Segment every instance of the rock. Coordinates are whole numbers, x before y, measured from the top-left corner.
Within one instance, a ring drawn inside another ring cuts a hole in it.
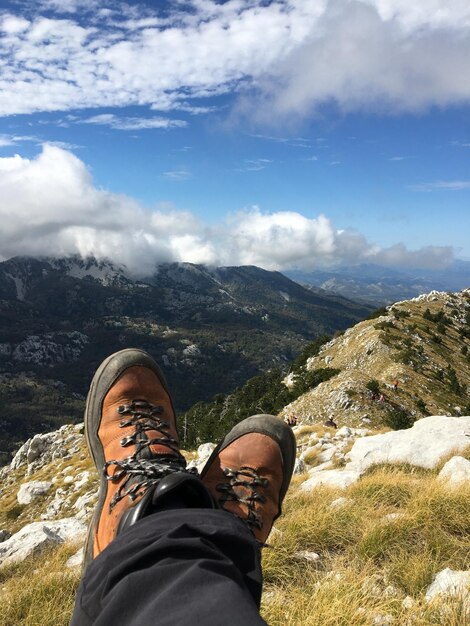
[[[416,602],[411,596],[407,596],[403,599],[402,603],[402,607],[406,610],[409,610],[413,608],[416,603]]]
[[[207,461],[216,446],[212,443],[206,443],[199,445],[197,451],[198,459],[197,461],[199,465],[199,463]]]
[[[306,465],[303,459],[301,458],[296,458],[295,464],[294,467],[294,474],[301,474],[306,472]]]
[[[190,469],[195,467],[199,473],[201,473],[211,454],[215,447],[216,447],[214,443],[204,443],[199,446],[197,450],[197,458],[189,462],[187,466],[189,470]]]
[[[90,472],[86,470],[76,475],[74,485],[74,491],[78,491],[84,486],[87,484],[90,478]]]
[[[335,437],[347,438],[352,436],[352,431],[349,427],[345,426],[344,426],[337,430],[336,434],[335,432]]]
[[[65,564],[67,568],[74,568],[81,567],[83,560],[84,556],[83,551],[83,547],[81,547],[78,551],[67,560]]]
[[[293,554],[294,558],[301,560],[305,560],[309,562],[318,562],[320,559],[320,555],[314,552],[303,550],[302,551],[298,551]]]
[[[282,538],[283,534],[284,533],[274,526],[273,526],[268,536],[267,543],[269,545],[276,542],[278,540]]]
[[[398,592],[397,588],[392,585],[387,585],[383,591],[384,598],[385,597],[390,598],[394,598],[398,596],[399,594],[399,590]]]
[[[58,430],[50,433],[38,434],[24,443],[15,455],[9,467],[14,470],[26,465],[27,469],[26,474],[29,475],[54,460],[66,458],[70,451],[69,448],[71,446],[78,451],[79,447],[84,441],[84,435],[73,425],[65,425]]]
[[[77,499],[73,506],[74,510],[81,511],[88,508],[90,509],[94,507],[95,502],[97,498],[97,491],[90,491],[83,495],[78,498]]]
[[[37,498],[46,494],[52,485],[52,483],[48,481],[34,481],[22,484],[17,494],[17,500],[19,504],[23,505],[27,505]]]
[[[12,536],[10,532],[9,531],[5,529],[1,529],[0,532],[0,543],[5,541],[11,537]]]
[[[334,468],[333,462],[329,461],[317,465],[307,471],[309,475],[315,474],[319,472],[324,472],[325,470],[329,470]]]
[[[454,456],[444,465],[438,476],[440,480],[445,480],[448,485],[457,487],[465,483],[470,484],[470,461],[460,456]]]
[[[383,463],[405,463],[429,469],[434,468],[442,458],[454,451],[462,451],[469,445],[470,423],[470,417],[431,416],[417,421],[410,429],[390,432],[378,435],[360,438],[356,440],[352,449],[348,454],[349,462],[345,469],[362,473],[370,466]]]
[[[0,544],[0,565],[22,561],[26,558],[30,556],[38,553],[46,547],[63,543],[67,541],[73,541],[77,542],[83,540],[87,530],[85,525],[74,518],[67,518],[53,522],[34,522],[27,525],[13,535],[7,540]]]
[[[360,473],[353,470],[327,470],[314,474],[310,478],[300,485],[300,490],[307,493],[318,487],[322,486],[334,488],[344,489],[355,482],[360,479]]]
[[[332,447],[328,448],[322,452],[317,456],[317,462],[320,463],[326,463],[327,461],[331,461],[335,454],[336,450],[335,446],[330,446]]]
[[[41,519],[46,520],[54,519],[59,513],[67,501],[66,496],[66,491],[62,488],[58,488],[55,493],[54,497],[49,503],[45,511],[41,516]]]
[[[44,445],[43,438],[39,435],[35,435],[31,441],[29,448],[26,454],[26,458],[29,465],[34,461],[41,455]]]
[[[395,617],[390,614],[386,614],[384,615],[376,615],[373,620],[373,622],[372,622],[374,626],[391,626],[396,623]]]
[[[353,500],[349,498],[342,496],[332,501],[330,505],[330,508],[342,508],[353,502]]]
[[[399,512],[394,512],[396,513],[390,513],[386,515],[381,518],[381,521],[386,523],[391,522],[404,518],[405,516],[404,514]]]
[[[470,571],[456,571],[449,568],[445,568],[436,575],[432,583],[428,588],[425,595],[425,599],[429,602],[439,595],[445,595],[463,598],[470,595]]]

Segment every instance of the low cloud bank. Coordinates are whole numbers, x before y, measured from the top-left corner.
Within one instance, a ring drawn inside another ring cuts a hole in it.
[[[63,256],[71,254],[109,258],[126,265],[137,274],[147,274],[158,262],[183,261],[213,265],[256,265],[271,270],[301,269],[306,270],[342,263],[354,264],[364,262],[403,267],[443,268],[453,261],[453,248],[432,246],[410,251],[401,243],[385,249],[372,244],[358,231],[336,229],[330,219],[322,214],[310,219],[294,211],[267,213],[255,207],[233,214],[222,223],[209,227],[189,212],[173,210],[146,210],[130,197],[96,188],[85,164],[68,150],[46,144],[38,157],[30,160],[17,155],[0,159],[0,217],[2,224],[0,235],[0,253],[3,258],[19,255],[46,256]]]

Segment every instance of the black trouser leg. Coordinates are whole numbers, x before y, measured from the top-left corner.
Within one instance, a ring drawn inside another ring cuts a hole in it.
[[[123,532],[91,563],[79,588],[71,626],[193,626],[199,624],[206,626],[254,626],[266,624],[259,614],[262,580],[259,549],[253,535],[244,523],[232,514],[221,510],[201,509],[176,509],[163,511],[145,517]]]

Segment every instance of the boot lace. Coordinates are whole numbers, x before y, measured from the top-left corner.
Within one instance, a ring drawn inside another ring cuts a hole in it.
[[[109,509],[113,509],[119,501],[127,496],[132,502],[151,487],[156,485],[163,477],[175,472],[182,472],[195,473],[195,467],[187,471],[185,458],[180,454],[177,441],[170,433],[170,424],[161,418],[164,408],[160,405],[153,405],[144,400],[134,400],[129,404],[118,406],[117,412],[124,417],[119,424],[120,429],[130,426],[135,427],[135,431],[130,435],[123,437],[120,443],[122,447],[135,446],[135,451],[129,457],[119,460],[110,460],[106,462],[103,470],[107,480],[116,483],[125,478],[111,500]],[[172,454],[157,454],[151,453],[151,458],[137,458],[144,450],[155,444],[163,445],[170,450]],[[147,431],[157,431],[159,435],[150,439],[146,434]],[[110,474],[109,467],[115,466],[115,471]]]
[[[219,503],[222,507],[228,501],[235,501],[247,506],[247,516],[244,521],[251,527],[262,528],[262,519],[255,509],[255,504],[258,502],[262,503],[266,502],[266,497],[257,491],[257,487],[266,487],[270,484],[266,478],[260,477],[251,467],[242,466],[237,470],[226,468],[222,468],[223,473],[229,480],[216,486],[217,491],[221,492],[222,496],[219,499]],[[242,487],[247,489],[248,495],[244,496],[234,489],[236,487]]]

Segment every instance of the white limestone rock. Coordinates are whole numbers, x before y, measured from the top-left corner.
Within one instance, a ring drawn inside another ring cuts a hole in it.
[[[90,478],[90,472],[86,470],[75,476],[73,489],[75,490],[73,491],[78,491],[89,482]]]
[[[334,446],[330,446],[332,447],[327,448],[320,453],[317,458],[318,463],[325,463],[331,460],[335,454],[336,453],[336,449]]]
[[[299,560],[304,560],[313,563],[320,561],[320,557],[321,558],[319,554],[311,551],[303,550],[302,551],[298,551],[294,553],[293,557]]]
[[[426,591],[425,598],[428,602],[441,595],[458,597],[463,598],[468,598],[470,595],[470,571],[457,571],[450,568],[446,568],[437,573],[433,581]]]
[[[83,547],[81,547],[78,551],[69,558],[65,564],[67,568],[76,568],[81,567],[84,557],[83,551]]]
[[[440,480],[444,480],[449,485],[453,487],[458,487],[465,483],[470,484],[470,461],[460,456],[454,456],[444,465],[438,476]]]
[[[352,432],[351,428],[347,427],[348,426],[343,426],[337,430],[335,434],[335,438],[347,438],[351,437],[353,433]]]
[[[304,492],[310,492],[316,488],[324,486],[334,488],[345,489],[350,485],[356,482],[360,478],[360,474],[358,471],[350,470],[327,470],[314,474],[300,486],[300,490]]]
[[[65,425],[56,431],[48,433],[38,434],[25,442],[15,455],[9,467],[13,471],[26,465],[26,474],[29,475],[54,460],[65,458],[69,455],[71,446],[78,451],[79,447],[84,441],[84,435],[73,425]]]
[[[294,474],[302,474],[306,472],[306,466],[305,461],[301,458],[296,458],[295,464],[294,467]]]
[[[331,502],[330,507],[334,509],[343,508],[348,505],[353,503],[353,501],[351,498],[347,498],[343,496],[341,496]]]
[[[470,417],[431,416],[417,421],[410,429],[395,431],[373,436],[365,437],[356,440],[352,449],[347,455],[349,462],[345,469],[362,473],[372,465],[384,463],[405,463],[429,469],[434,468],[442,458],[454,451],[462,451],[470,444]]]
[[[34,481],[22,484],[17,494],[17,500],[19,504],[24,505],[28,505],[34,500],[46,494],[52,485],[52,483],[48,481]]]
[[[74,518],[66,518],[53,522],[34,522],[27,525],[8,539],[0,544],[0,566],[11,563],[20,562],[30,556],[38,553],[45,548],[49,546],[56,545],[69,541],[79,542],[83,540],[86,534],[87,526]]]
[[[403,608],[406,610],[410,610],[415,606],[416,602],[411,596],[406,596],[401,603]]]

